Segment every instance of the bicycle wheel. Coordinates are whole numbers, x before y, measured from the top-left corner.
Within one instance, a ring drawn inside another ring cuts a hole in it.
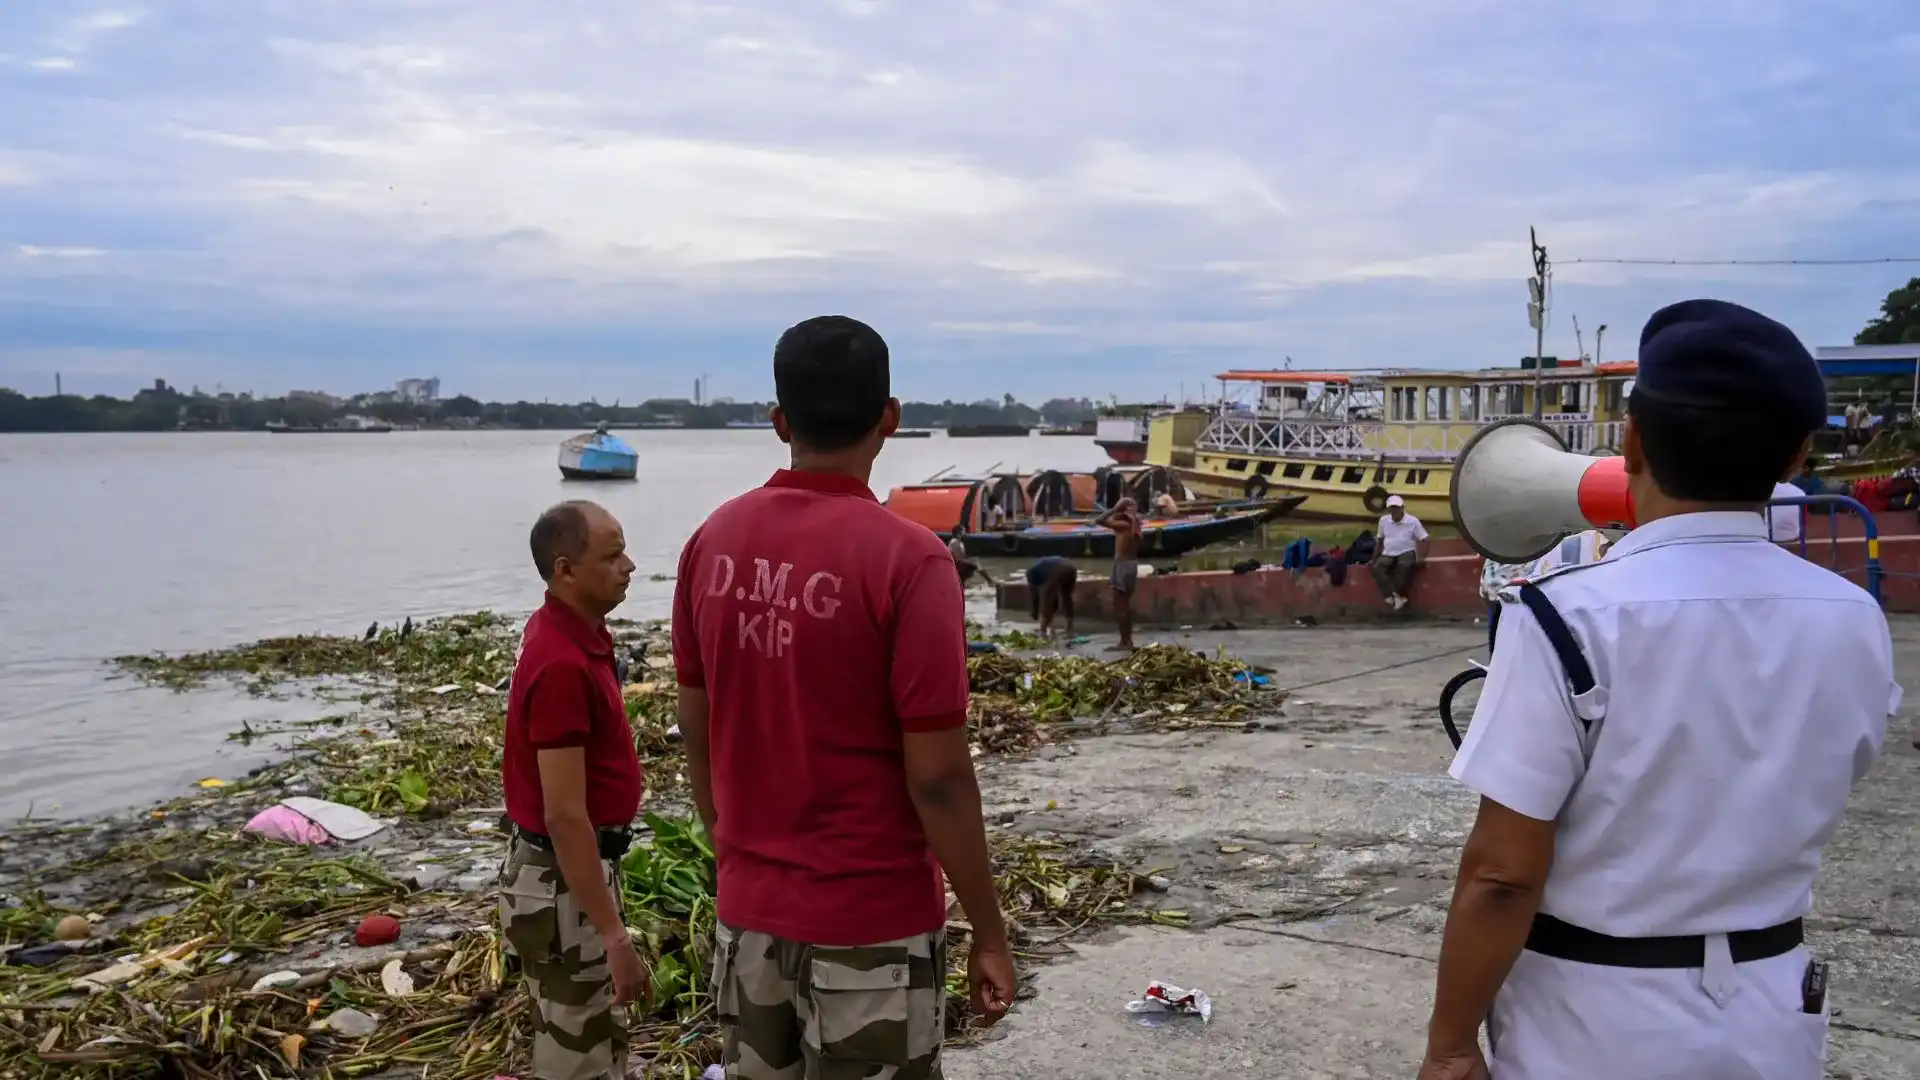
[[[1460,723],[1455,722],[1453,710],[1456,697],[1471,684],[1486,677],[1487,671],[1478,667],[1472,667],[1456,674],[1444,686],[1440,694],[1439,709],[1441,721],[1448,737],[1457,750],[1461,745],[1471,716],[1472,707],[1464,708]],[[1477,695],[1469,705],[1477,705]]]

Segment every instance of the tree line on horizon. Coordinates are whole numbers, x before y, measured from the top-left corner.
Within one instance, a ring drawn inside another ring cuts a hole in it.
[[[692,429],[724,428],[731,422],[755,422],[765,419],[768,403],[732,402],[695,403],[684,399],[653,399],[630,405],[483,402],[464,394],[432,403],[373,400],[336,404],[310,397],[255,398],[245,394],[186,394],[160,383],[129,398],[69,395],[31,397],[0,386],[0,432],[25,433],[190,430],[262,430],[272,423],[316,427],[353,413],[392,423],[437,427],[559,430],[590,427],[602,421],[619,424],[675,422]],[[902,403],[902,425],[908,428],[1002,424],[1072,426],[1095,418],[1099,405],[1086,398],[1054,398],[1032,407],[1007,394],[996,400]],[[1878,312],[1854,338],[1858,345],[1920,344],[1920,276],[1888,292]]]
[[[723,401],[697,404],[686,399],[652,399],[631,405],[591,403],[484,402],[464,394],[430,403],[359,400],[336,404],[306,396],[256,398],[246,394],[192,394],[159,384],[128,397],[68,395],[29,396],[0,387],[0,433],[124,432],[186,430],[225,431],[265,430],[271,423],[314,428],[350,415],[427,428],[560,430],[589,428],[599,423],[622,424],[676,423],[690,429],[719,429],[737,422],[765,421],[769,403]],[[1032,407],[1008,394],[997,400],[902,403],[902,426],[912,428],[999,424],[1070,426],[1094,419],[1099,405],[1086,398],[1054,398]]]

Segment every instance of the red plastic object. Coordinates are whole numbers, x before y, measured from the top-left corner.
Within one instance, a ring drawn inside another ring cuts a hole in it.
[[[390,916],[382,914],[374,914],[365,917],[359,925],[355,933],[355,943],[363,948],[389,944],[397,940],[400,934],[400,925],[397,920]]]

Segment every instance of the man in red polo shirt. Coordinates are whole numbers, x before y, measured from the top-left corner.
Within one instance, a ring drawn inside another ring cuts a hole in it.
[[[775,430],[791,448],[791,467],[715,511],[685,545],[676,582],[673,639],[690,784],[718,854],[718,921],[714,984],[729,1080],[833,1080],[839,1076],[939,1078],[943,1029],[946,907],[943,867],[973,930],[968,972],[974,1014],[985,1025],[999,1019],[1015,996],[1013,964],[992,878],[966,727],[968,693],[962,595],[952,558],[936,536],[881,507],[869,490],[870,467],[899,420],[899,403],[890,397],[888,349],[870,326],[831,315],[800,323],[783,334],[774,352]]]
[[[511,682],[503,761],[504,793],[514,831],[500,877],[500,916],[509,951],[516,958],[537,1009],[531,1073],[538,1080],[623,1080],[627,1059],[626,1004],[649,994],[647,973],[629,936],[619,902],[618,862],[630,843],[629,828],[642,800],[643,782],[616,670],[613,642],[604,618],[625,599],[634,564],[627,555],[621,526],[606,510],[591,502],[571,501],[549,508],[534,525],[529,539],[536,568],[548,585],[544,604],[528,622]]]

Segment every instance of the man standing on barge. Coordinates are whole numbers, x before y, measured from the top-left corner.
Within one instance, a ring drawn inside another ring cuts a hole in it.
[[[1115,534],[1115,553],[1110,578],[1110,587],[1114,597],[1114,615],[1120,641],[1110,651],[1130,652],[1134,651],[1132,601],[1139,577],[1139,550],[1143,528],[1141,516],[1132,497],[1123,497],[1112,508],[1095,518],[1093,525],[1107,528]]]

